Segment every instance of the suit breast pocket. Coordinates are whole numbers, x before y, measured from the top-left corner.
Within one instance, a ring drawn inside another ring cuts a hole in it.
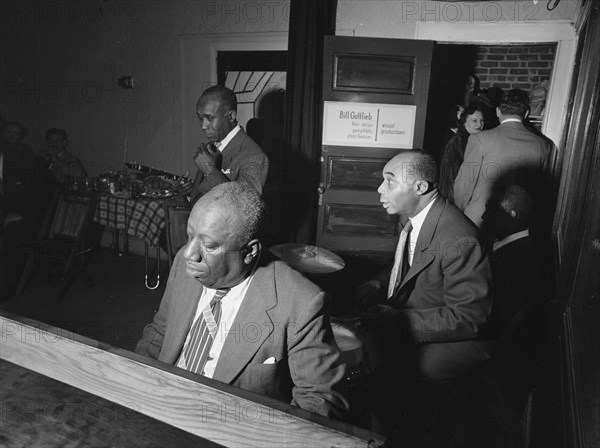
[[[287,359],[283,359],[272,363],[266,363],[250,362],[234,383],[235,386],[257,393],[281,399],[288,396],[286,389],[292,389],[289,385],[290,381],[290,377]]]

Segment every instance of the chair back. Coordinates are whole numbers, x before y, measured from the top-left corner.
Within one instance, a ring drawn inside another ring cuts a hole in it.
[[[58,239],[75,242],[82,239],[84,232],[92,218],[95,210],[97,198],[97,194],[88,192],[81,192],[63,191],[59,193],[55,210],[49,233],[49,239],[54,240]]]
[[[167,246],[169,258],[169,262],[170,264],[176,254],[187,242],[187,224],[189,216],[191,212],[191,208],[186,205],[170,205],[166,204],[167,232],[166,236],[167,242]]]

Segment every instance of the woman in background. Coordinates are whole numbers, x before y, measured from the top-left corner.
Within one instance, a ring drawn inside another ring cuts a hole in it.
[[[484,122],[482,110],[477,106],[468,106],[461,114],[457,131],[448,141],[444,148],[440,165],[439,191],[442,196],[446,198],[452,203],[454,203],[453,191],[454,185],[454,181],[462,163],[469,135],[478,133],[483,130]]]

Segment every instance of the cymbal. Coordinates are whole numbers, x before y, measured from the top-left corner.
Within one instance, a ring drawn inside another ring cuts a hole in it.
[[[336,254],[326,249],[315,246],[302,244],[290,243],[276,245],[270,248],[270,251],[276,256],[286,262],[293,268],[302,273],[316,273],[320,274],[336,272],[344,268],[345,264],[343,260]]]

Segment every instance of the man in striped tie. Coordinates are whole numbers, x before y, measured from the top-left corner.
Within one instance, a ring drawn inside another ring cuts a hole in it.
[[[329,416],[340,417],[347,411],[348,403],[337,390],[345,372],[339,351],[334,341],[328,315],[327,296],[319,288],[282,261],[274,261],[262,252],[259,238],[264,216],[264,204],[256,190],[244,183],[230,182],[219,185],[200,198],[193,208],[188,223],[188,243],[176,255],[160,307],[152,323],[147,325],[136,348],[137,352],[210,378],[290,403],[303,409]]]

